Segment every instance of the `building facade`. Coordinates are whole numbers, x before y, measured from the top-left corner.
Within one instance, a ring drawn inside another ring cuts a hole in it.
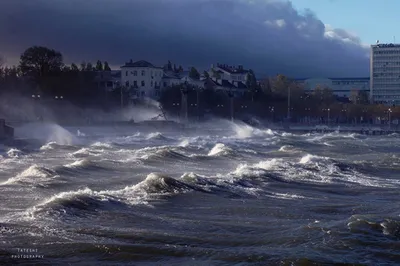
[[[379,41],[376,45],[371,45],[370,66],[370,98],[372,102],[390,105],[396,105],[400,104],[400,44],[379,44]]]
[[[163,75],[164,75],[163,68],[155,66],[148,62],[143,60],[135,62],[132,61],[128,62],[123,66],[121,66],[121,85],[127,88],[131,91],[132,98],[142,98],[146,97],[153,98],[159,98],[161,94],[161,90]]]
[[[370,87],[370,77],[357,77],[353,78],[317,78],[297,79],[295,80],[303,86],[305,91],[311,92],[318,88],[327,88],[331,89],[334,95],[341,98],[350,98],[353,92],[363,92],[369,95]]]
[[[120,86],[121,78],[121,71],[119,70],[113,70],[109,71],[97,71],[94,80],[98,88],[109,92],[114,90]]]
[[[244,69],[242,65],[235,66],[231,66],[224,64],[219,64],[215,65],[211,65],[211,69],[207,72],[211,78],[215,78],[219,80],[223,80],[227,81],[237,87],[242,87],[243,85],[241,84],[246,84],[246,83],[248,76],[249,70]]]

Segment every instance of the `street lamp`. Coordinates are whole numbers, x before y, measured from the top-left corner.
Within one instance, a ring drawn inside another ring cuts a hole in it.
[[[43,120],[42,116],[37,114],[40,112],[39,107],[40,106],[36,106],[36,103],[33,108],[34,108],[34,112],[35,114],[33,115],[37,116],[38,121],[39,120]],[[32,94],[32,96],[31,96],[33,100],[39,100],[41,99],[41,95],[39,94]]]
[[[366,109],[363,109],[362,113],[363,111],[362,121],[363,123],[367,123],[364,121],[368,120],[366,118],[366,111],[367,113]]]
[[[392,111],[389,107],[388,111],[389,125],[389,131],[391,128],[391,115]]]
[[[273,123],[274,117],[274,107],[273,106],[269,106],[269,110],[271,114],[271,119]]]
[[[329,126],[330,118],[330,108],[326,108],[328,109],[322,109],[323,111],[327,111],[328,115],[328,124]]]
[[[200,99],[199,95],[200,91],[203,91],[203,88],[199,86],[194,86],[193,89],[194,90],[196,91],[196,102],[195,106],[197,106],[197,113],[198,119],[200,122],[200,109],[199,111],[200,103]]]
[[[181,92],[181,116],[183,113],[184,119],[184,121],[187,122],[188,120],[188,104],[187,100],[189,91],[189,85],[187,81],[185,81],[181,86],[180,90]]]
[[[230,112],[231,120],[233,123],[234,117],[234,93],[231,89],[228,93],[228,97],[230,98]]]
[[[342,109],[341,112],[343,112],[345,116],[346,120],[346,125],[348,121],[347,120],[347,110],[346,109]]]
[[[308,123],[310,123],[310,116],[309,118],[311,109],[309,108],[305,108],[305,110],[307,118]]]

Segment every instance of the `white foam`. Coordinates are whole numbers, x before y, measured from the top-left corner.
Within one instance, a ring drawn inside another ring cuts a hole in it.
[[[218,143],[209,151],[208,156],[213,156],[226,155],[232,152],[233,150],[225,145],[226,144],[220,143]]]
[[[24,153],[18,149],[14,148],[13,148],[7,151],[7,153],[8,157],[12,157],[17,158]]]
[[[10,178],[5,182],[1,185],[8,185],[18,183],[25,183],[33,185],[46,185],[52,181],[53,180],[59,177],[55,172],[49,169],[35,164],[36,165],[32,165],[28,168],[19,174],[14,177]]]

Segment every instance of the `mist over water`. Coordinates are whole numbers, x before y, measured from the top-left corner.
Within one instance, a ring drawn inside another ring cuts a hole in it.
[[[383,136],[368,136],[338,133],[298,135],[270,130],[263,130],[222,120],[195,125],[187,129],[159,129],[131,126],[92,126],[64,127],[55,123],[39,124],[32,123],[16,128],[16,135],[21,138],[30,138],[30,142],[13,147],[0,145],[0,212],[1,248],[0,261],[13,265],[24,260],[11,259],[11,254],[16,254],[15,248],[34,248],[45,257],[36,261],[42,265],[61,265],[68,264],[97,265],[138,264],[159,265],[313,265],[343,263],[366,265],[393,265],[399,262],[400,214],[398,201],[400,160],[399,153],[400,141],[397,135]]]

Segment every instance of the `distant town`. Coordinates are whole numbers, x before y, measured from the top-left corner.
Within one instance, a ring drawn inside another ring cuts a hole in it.
[[[129,60],[120,66],[119,70],[112,70],[107,63],[100,60],[93,64],[86,62],[64,65],[62,53],[49,48],[35,46],[29,48],[21,54],[19,66],[0,68],[0,94],[5,95],[16,95],[29,97],[34,101],[46,102],[50,105],[59,105],[63,102],[68,102],[81,107],[94,107],[109,110],[115,108],[124,108],[151,100],[158,102],[166,112],[192,119],[203,119],[208,115],[215,115],[229,118],[245,116],[249,114],[275,121],[289,120],[293,122],[340,123],[397,123],[400,111],[397,106],[400,102],[400,45],[379,43],[371,46],[371,77],[286,77],[284,73],[262,79],[257,78],[250,67],[220,63],[210,64],[209,69],[199,72],[195,67],[185,68],[174,62],[169,61],[159,67],[145,60]],[[0,117],[8,115],[3,105],[0,109]]]

